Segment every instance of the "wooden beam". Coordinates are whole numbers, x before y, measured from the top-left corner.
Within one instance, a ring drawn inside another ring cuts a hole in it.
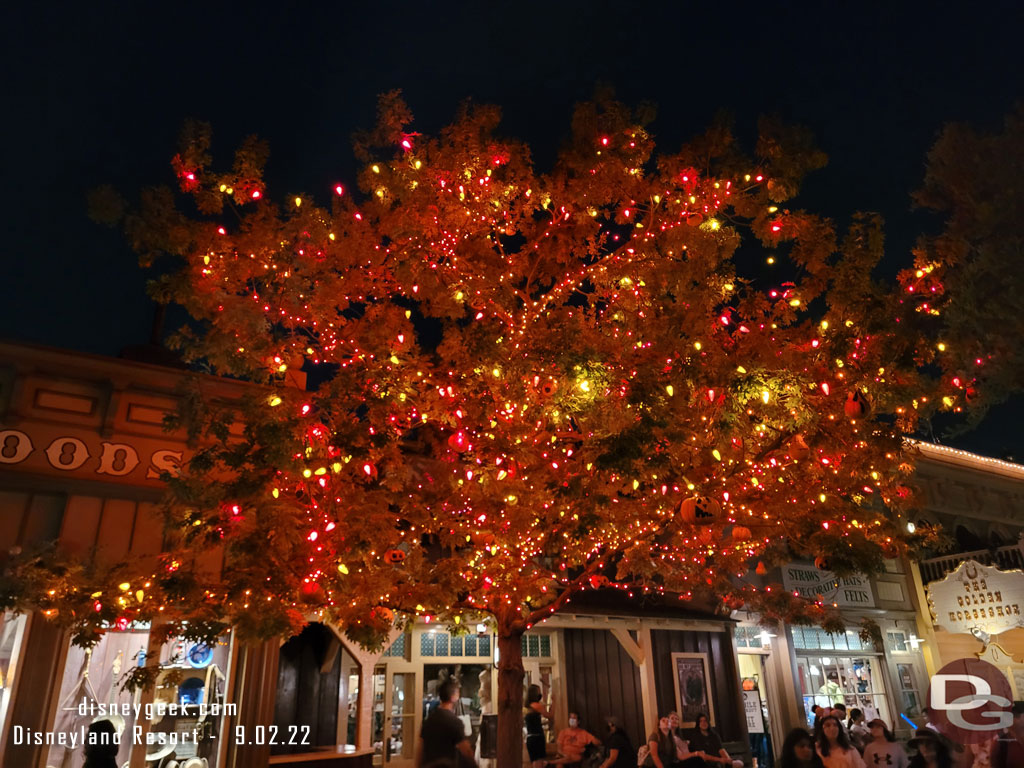
[[[650,628],[645,625],[638,630],[638,645],[642,653],[643,660],[639,666],[644,724],[644,734],[652,733],[656,729],[658,722],[656,691],[656,680],[654,671],[652,641]]]
[[[612,627],[610,631],[638,667],[644,663],[645,657],[644,651],[636,641],[632,638],[627,630],[621,627]]]

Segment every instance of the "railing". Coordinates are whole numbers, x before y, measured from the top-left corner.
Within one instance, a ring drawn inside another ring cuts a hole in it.
[[[988,549],[949,554],[920,561],[919,566],[922,578],[924,584],[940,580],[956,569],[959,564],[967,560],[974,560],[984,565],[994,566],[1002,570],[1024,569],[1024,543]]]

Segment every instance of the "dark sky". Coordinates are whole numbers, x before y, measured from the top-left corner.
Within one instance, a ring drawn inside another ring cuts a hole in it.
[[[376,93],[402,87],[424,133],[442,126],[466,97],[503,106],[505,131],[531,142],[540,163],[550,160],[566,133],[573,103],[591,96],[596,82],[612,85],[625,102],[654,101],[660,109],[653,130],[661,145],[670,149],[703,128],[720,108],[733,112],[740,135],[753,134],[757,114],[771,112],[811,127],[831,163],[806,186],[798,203],[844,222],[855,209],[882,212],[887,222],[890,260],[906,259],[915,235],[935,222],[910,210],[909,193],[922,181],[924,156],[945,121],[969,121],[991,130],[1022,96],[1024,15],[1018,3],[856,3],[560,2],[368,2],[238,3],[33,3],[36,8],[4,11],[5,238],[0,279],[0,337],[110,355],[147,339],[153,307],[144,293],[145,278],[119,237],[85,217],[86,190],[107,181],[129,195],[145,184],[172,182],[169,163],[183,119],[196,117],[213,123],[216,155],[227,161],[239,138],[254,132],[271,141],[271,194],[311,193],[325,198],[332,183],[354,179],[349,137],[354,129],[372,126]],[[977,431],[952,443],[996,456],[1009,450],[1024,461],[1024,443],[1014,425],[1024,424],[1024,407],[1016,403],[999,410]]]

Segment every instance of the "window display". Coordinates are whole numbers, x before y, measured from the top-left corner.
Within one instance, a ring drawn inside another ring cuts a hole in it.
[[[230,650],[229,638],[225,637],[213,647],[174,638],[160,649],[160,668],[151,699],[140,690],[128,690],[124,685],[133,666],[145,666],[150,633],[148,626],[135,626],[122,630],[109,629],[94,647],[86,649],[71,645],[69,649],[60,690],[57,713],[52,732],[69,736],[49,747],[46,764],[48,768],[81,768],[84,762],[81,739],[73,740],[71,736],[82,733],[94,722],[107,718],[113,724],[119,746],[116,759],[119,766],[126,764],[135,750],[145,750],[147,766],[157,768],[173,761],[191,768],[217,768],[217,752],[223,717],[232,708],[225,705],[226,681]]]
[[[1,734],[8,714],[8,706],[15,683],[22,641],[27,620],[24,614],[17,615],[10,612],[0,615],[0,732]]]
[[[879,717],[887,722],[892,722],[881,670],[882,657],[856,656],[829,656],[825,655],[805,656],[797,656],[797,664],[802,697],[808,725],[813,726],[813,715],[812,708],[815,704],[826,707],[844,704],[848,711],[854,707],[862,709],[867,720]]]

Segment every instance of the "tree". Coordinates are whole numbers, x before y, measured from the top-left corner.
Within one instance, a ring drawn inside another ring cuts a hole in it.
[[[1024,248],[1024,196],[1020,192],[1019,169],[1024,161],[1024,107],[1019,106],[1005,119],[1002,132],[985,135],[964,124],[947,125],[930,151],[924,183],[914,195],[916,205],[945,215],[945,226],[938,235],[920,238],[915,251],[915,279],[919,289],[952,281],[958,288],[942,316],[946,335],[959,343],[949,346],[946,366],[951,384],[975,405],[961,429],[977,426],[989,406],[1002,402],[1024,388],[1024,360],[1019,340],[1024,336],[1024,293],[1019,266]]]
[[[204,628],[232,624],[244,635],[266,637],[293,631],[312,613],[342,624],[351,637],[372,645],[396,622],[419,616],[459,627],[487,616],[499,638],[499,766],[517,763],[521,738],[522,634],[586,589],[620,589],[710,602],[727,612],[745,604],[767,619],[812,620],[836,629],[838,618],[822,601],[803,601],[760,578],[771,565],[805,556],[840,574],[876,569],[908,544],[903,512],[912,502],[912,458],[901,438],[956,389],[933,370],[940,311],[949,294],[905,300],[912,272],[899,290],[871,278],[884,249],[878,217],[858,216],[841,241],[829,220],[785,206],[806,173],[825,164],[804,133],[763,120],[755,157],[745,157],[724,123],[672,154],[658,154],[641,117],[607,98],[576,108],[567,144],[549,173],[534,170],[526,145],[499,137],[497,109],[467,106],[436,139],[410,131],[411,115],[395,93],[382,98],[378,126],[356,140],[361,197],[338,185],[327,208],[301,193],[275,205],[262,181],[266,148],[247,141],[227,173],[211,170],[208,129],[193,125],[173,162],[185,206],[168,190],[149,190],[125,227],[144,263],[175,261],[153,288],[158,300],[184,305],[194,320],[176,338],[187,359],[263,385],[244,406],[219,406],[193,396],[182,420],[204,445],[173,484],[167,517],[183,552],[214,544],[225,548],[227,566],[218,584],[199,584],[172,552],[133,619],[162,606],[162,616]],[[319,384],[312,392],[284,386],[282,376],[299,365]],[[48,605],[82,594],[82,585],[64,584]]]

